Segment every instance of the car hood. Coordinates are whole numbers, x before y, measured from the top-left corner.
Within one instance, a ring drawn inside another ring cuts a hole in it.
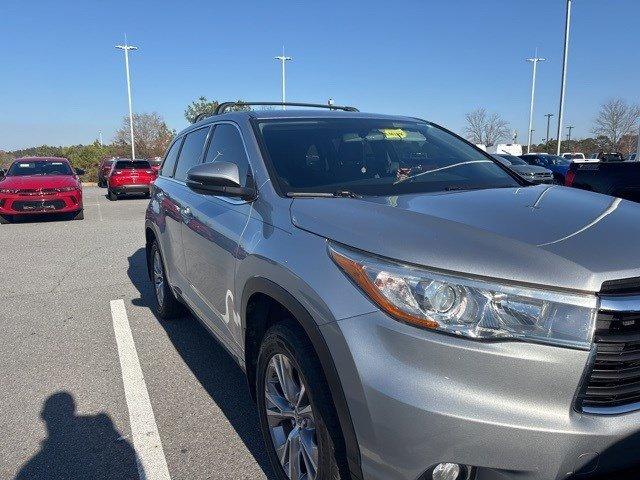
[[[69,175],[29,175],[25,176],[7,176],[0,180],[0,188],[23,189],[44,189],[61,188],[71,186],[78,186],[79,182],[76,177]]]
[[[538,166],[532,165],[511,165],[507,168],[509,168],[517,173],[521,175],[534,174],[540,174],[544,173],[552,176],[552,172],[546,168]]]
[[[418,265],[459,273],[568,290],[594,292],[599,291],[604,281],[640,276],[640,204],[573,188],[540,186],[383,197],[347,198],[315,198],[295,199],[291,206],[291,220],[297,227],[340,243],[383,256]]]

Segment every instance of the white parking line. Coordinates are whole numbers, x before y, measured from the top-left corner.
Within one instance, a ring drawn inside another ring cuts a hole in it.
[[[142,370],[140,365],[123,300],[119,299],[110,301],[111,312],[120,362],[134,445],[137,456],[137,464],[140,480],[171,480],[154,416]]]

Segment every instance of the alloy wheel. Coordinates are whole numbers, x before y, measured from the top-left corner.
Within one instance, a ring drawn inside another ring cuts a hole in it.
[[[301,375],[286,355],[282,354],[275,354],[269,361],[265,375],[265,403],[267,420],[272,441],[279,460],[286,474],[290,480],[315,480],[318,472],[318,445],[316,431],[316,424],[306,386]]]
[[[163,269],[162,262],[159,251],[157,249],[154,254],[153,261],[153,277],[157,301],[160,306],[162,306],[164,299],[164,290],[165,286]]]

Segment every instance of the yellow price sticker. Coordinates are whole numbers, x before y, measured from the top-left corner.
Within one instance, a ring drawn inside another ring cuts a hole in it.
[[[403,130],[398,128],[399,129],[381,129],[381,130],[383,134],[386,139],[403,139],[407,137],[407,133]]]

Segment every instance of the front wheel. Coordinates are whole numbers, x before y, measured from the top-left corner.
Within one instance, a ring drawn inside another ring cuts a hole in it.
[[[318,358],[309,341],[298,326],[288,321],[276,325],[268,331],[262,344],[258,358],[256,387],[261,428],[270,461],[279,480],[336,480],[343,478],[340,474],[346,464],[342,438],[338,428],[337,418]]]
[[[10,216],[6,216],[0,215],[0,224],[10,224],[11,222],[12,217]]]
[[[118,200],[118,196],[114,191],[109,188],[108,191],[107,195],[109,199],[109,200],[114,201]]]

